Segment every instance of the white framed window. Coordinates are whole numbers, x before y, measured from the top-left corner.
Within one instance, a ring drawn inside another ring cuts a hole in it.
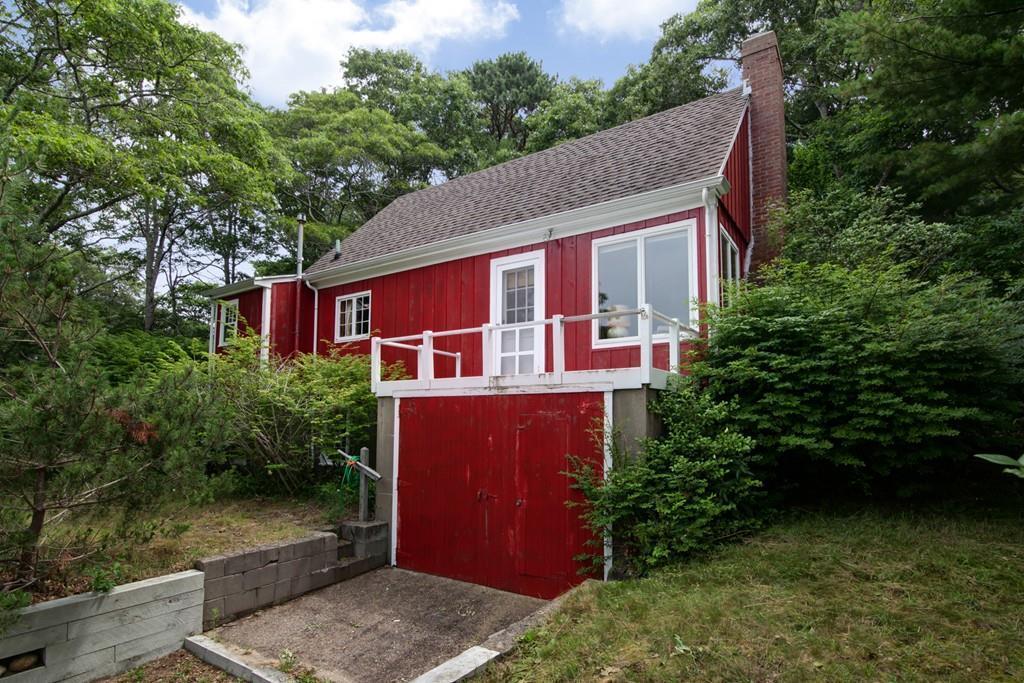
[[[669,317],[678,318],[683,324],[692,325],[698,315],[693,301],[697,294],[696,223],[692,219],[682,222],[594,240],[592,248],[592,311],[597,312],[627,311],[648,302],[657,311]],[[627,315],[597,319],[593,323],[593,343],[598,347],[635,344],[639,342],[638,315]],[[661,320],[654,320],[654,335],[668,335],[668,325]]]
[[[720,251],[721,300],[723,306],[729,303],[730,290],[738,284],[742,277],[740,254],[739,248],[729,235],[724,226],[720,225]]]
[[[236,299],[219,302],[219,311],[218,345],[223,346],[232,338],[237,335],[239,319],[239,300]]]
[[[370,331],[371,292],[367,291],[336,297],[334,342],[350,341],[369,338]]]
[[[544,320],[545,281],[544,274],[544,250],[537,250],[530,252],[491,260],[491,295],[490,320],[495,326]],[[494,372],[501,375],[534,374],[544,372],[544,325],[538,325],[496,330],[494,337]]]

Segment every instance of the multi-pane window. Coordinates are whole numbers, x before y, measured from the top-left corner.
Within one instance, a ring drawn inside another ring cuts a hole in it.
[[[492,260],[492,297],[491,320],[496,325],[514,325],[542,320],[544,316],[543,262],[543,251],[535,251]],[[495,334],[493,373],[503,375],[530,374],[543,372],[544,354],[544,338],[542,326],[525,325],[508,329],[499,327]]]
[[[527,322],[535,320],[535,267],[532,265],[506,270],[502,274],[501,294],[502,298],[501,324]],[[535,368],[534,331],[532,327],[500,330],[499,348],[498,353],[500,374],[505,375],[533,373]]]
[[[239,315],[239,304],[238,299],[234,300],[219,303],[220,314],[219,336],[218,345],[225,345],[231,338],[237,334]]]
[[[690,228],[668,230],[642,231],[595,242],[595,307],[598,312],[626,311],[638,308],[643,303],[650,303],[655,311],[689,324],[691,316],[692,276]],[[596,320],[597,339],[611,341],[638,337],[638,317],[634,314],[619,315]],[[668,333],[668,325],[657,318],[654,322],[654,334]]]
[[[370,333],[370,308],[371,296],[369,292],[358,293],[336,298],[336,310],[335,341],[343,341],[367,338]]]
[[[724,227],[720,227],[720,270],[722,285],[722,304],[727,305],[731,292],[737,285],[741,278],[741,266],[739,249],[725,231]]]

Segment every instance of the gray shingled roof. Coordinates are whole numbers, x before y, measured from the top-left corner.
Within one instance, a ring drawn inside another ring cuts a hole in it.
[[[513,160],[399,197],[342,242],[340,257],[334,258],[333,250],[323,256],[305,272],[312,273],[480,231],[717,175],[723,164],[745,106],[741,88],[736,88]]]

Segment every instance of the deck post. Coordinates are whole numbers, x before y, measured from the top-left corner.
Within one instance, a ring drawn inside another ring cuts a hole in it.
[[[462,353],[460,352],[455,352],[455,377],[461,377]]]
[[[483,377],[488,378],[493,376],[493,359],[494,355],[493,340],[493,326],[489,323],[485,323],[482,327],[482,359]]]
[[[553,371],[557,384],[562,382],[565,368],[564,339],[564,323],[562,314],[557,314],[552,317],[552,337]]]
[[[670,343],[669,354],[669,372],[675,374],[679,374],[680,370],[680,336],[681,322],[676,318],[672,318],[670,325],[670,335],[669,339]]]
[[[433,332],[429,330],[423,332],[422,337],[422,344],[420,348],[420,353],[418,373],[419,379],[429,381],[433,380],[434,372],[434,359]]]
[[[371,337],[371,391],[376,394],[381,380],[381,352],[380,343],[381,339],[378,337]]]
[[[651,304],[646,303],[641,306],[641,312],[639,316],[640,352],[640,372],[642,385],[649,385],[651,380],[652,356],[653,310]]]

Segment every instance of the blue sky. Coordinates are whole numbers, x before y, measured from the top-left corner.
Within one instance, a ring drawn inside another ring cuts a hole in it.
[[[601,78],[608,85],[624,72],[628,64],[646,61],[659,32],[659,24],[673,14],[692,10],[695,0],[183,0],[183,19],[245,46],[253,93],[263,104],[282,105],[290,92],[339,84],[343,75],[337,63],[350,46],[409,49],[420,56],[430,67],[444,71],[464,68],[477,59],[489,58],[507,51],[524,50],[544,63],[545,69],[565,77]]]

